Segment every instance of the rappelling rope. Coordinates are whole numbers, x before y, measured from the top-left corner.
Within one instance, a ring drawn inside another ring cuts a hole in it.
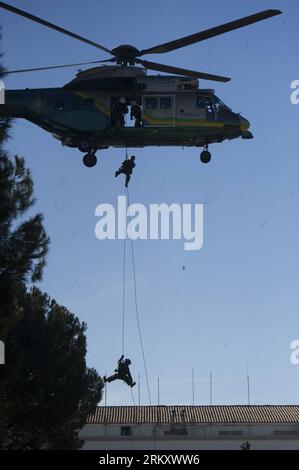
[[[126,238],[124,238],[123,251],[123,297],[122,302],[123,300],[122,311],[122,355],[124,355],[125,341],[125,303],[126,279]]]
[[[148,376],[147,370],[147,366],[144,349],[141,329],[139,313],[138,308],[137,293],[136,276],[135,261],[133,241],[130,236],[131,242],[131,247],[132,265],[133,271],[134,291],[134,295],[136,316],[138,329],[141,348],[146,378],[147,387],[149,402],[151,406],[151,397]],[[125,342],[125,304],[126,296],[125,297],[126,288],[126,235],[124,239],[123,252],[123,282],[122,323],[122,353],[124,356]],[[128,188],[126,186],[125,190],[126,200],[126,211],[127,213],[127,208],[130,203],[129,192]],[[135,401],[132,389],[131,390],[132,400],[135,406]],[[128,160],[128,152],[126,147],[126,160]]]
[[[131,245],[132,265],[133,271],[134,291],[135,307],[137,323],[139,335],[140,342],[142,353],[145,373],[146,377],[147,389],[148,393],[149,403],[151,406],[151,397],[148,377],[146,360],[145,355],[142,336],[138,306],[137,293],[136,276],[135,261],[134,250],[133,241],[131,237],[130,236],[131,241]],[[130,206],[129,190],[127,187],[127,202]]]
[[[124,238],[123,253],[123,289],[122,310],[122,355],[124,355],[125,345],[125,301],[126,281],[126,237]],[[126,160],[128,160],[128,156],[127,147],[126,150]],[[127,200],[127,188],[125,188],[126,202]],[[127,210],[127,202],[126,204],[126,212]]]

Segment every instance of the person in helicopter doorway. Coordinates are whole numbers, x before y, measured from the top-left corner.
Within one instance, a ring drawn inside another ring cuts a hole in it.
[[[131,109],[130,116],[131,120],[135,119],[135,127],[142,127],[142,117],[141,108],[137,103],[136,101],[132,101],[131,105]]]
[[[122,114],[119,109],[118,103],[114,103],[111,110],[111,124],[114,128],[114,126],[121,127],[123,121],[123,117]]]
[[[126,176],[125,186],[128,187],[128,184],[130,180],[133,170],[136,165],[134,161],[135,161],[135,157],[133,154],[128,160],[124,160],[121,165],[119,169],[115,172],[115,177],[117,177],[121,174],[125,174]]]
[[[129,367],[131,363],[130,359],[124,359],[124,355],[122,355],[120,359],[118,361],[118,366],[116,370],[115,368],[115,374],[111,375],[110,377],[106,378],[106,376],[103,377],[104,383],[108,382],[109,383],[115,380],[119,379],[124,381],[128,386],[133,387],[135,386],[136,382],[133,382],[133,380],[130,372]]]
[[[126,98],[122,97],[113,103],[111,111],[111,125],[114,126],[124,127],[125,123],[125,119],[124,117],[128,112],[128,108],[126,102]]]

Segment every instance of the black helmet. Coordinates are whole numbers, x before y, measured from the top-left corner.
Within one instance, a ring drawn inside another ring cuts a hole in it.
[[[132,155],[131,158],[133,160],[135,160],[135,155]]]
[[[125,362],[127,365],[130,365],[131,363],[130,359],[126,359]]]

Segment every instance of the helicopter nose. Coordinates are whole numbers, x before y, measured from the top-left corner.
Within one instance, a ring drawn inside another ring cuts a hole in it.
[[[244,132],[248,130],[250,126],[250,122],[245,118],[241,116],[240,117],[240,127],[242,132]]]
[[[240,117],[240,121],[241,137],[244,139],[251,139],[253,138],[253,134],[248,130],[250,126],[250,122],[245,118],[241,116]]]

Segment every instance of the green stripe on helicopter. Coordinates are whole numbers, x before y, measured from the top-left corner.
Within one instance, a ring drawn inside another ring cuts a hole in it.
[[[154,117],[145,113],[143,115],[143,123],[147,124],[159,126],[159,125],[170,126],[191,127],[212,127],[223,128],[225,123],[219,122],[209,121],[193,118],[192,119],[188,118],[184,119],[185,118],[164,117],[166,118],[160,117]]]
[[[110,119],[111,113],[110,115],[110,110],[107,106],[103,104],[104,103],[94,96],[94,93],[83,92],[79,91],[81,92],[76,92],[74,93],[82,98],[88,99],[89,98],[94,100],[94,104],[96,109],[97,109]]]

